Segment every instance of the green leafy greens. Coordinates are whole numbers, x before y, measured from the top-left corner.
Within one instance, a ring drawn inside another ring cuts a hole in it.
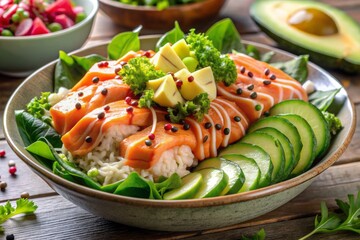
[[[16,201],[16,207],[13,207],[9,201],[4,205],[0,205],[0,224],[4,223],[4,222],[13,217],[20,214],[31,214],[35,212],[37,208],[37,206],[34,202],[24,198],[21,198]],[[0,232],[3,232],[4,230],[2,226],[0,226]]]
[[[316,215],[315,222],[315,229],[311,232],[305,236],[298,240],[304,240],[317,233],[329,233],[341,231],[351,231],[360,234],[360,191],[359,191],[356,198],[353,194],[348,194],[348,203],[338,199],[336,199],[336,202],[341,211],[341,214],[329,213],[325,202],[321,202],[321,213],[320,217]]]
[[[251,236],[243,236],[239,239],[242,240],[265,240],[266,236],[265,230],[263,229],[259,230],[255,235]]]
[[[205,114],[209,111],[210,105],[210,101],[207,93],[202,93],[197,96],[191,101],[187,101],[183,104],[179,103],[173,108],[168,108],[168,110],[171,122],[178,123],[186,117],[190,115],[193,115],[197,121],[201,122]]]
[[[108,55],[110,59],[115,60],[116,60],[123,56],[130,51],[137,51],[141,48],[140,47],[139,33],[142,27],[140,26],[133,31],[131,32],[123,32],[115,36],[109,44],[107,50],[108,48]]]
[[[130,86],[131,90],[133,91],[135,95],[141,94],[146,88],[146,83],[150,80],[159,78],[166,75],[160,70],[155,69],[155,67],[150,61],[147,57],[137,57],[132,59],[120,70],[119,75],[122,76],[123,81]]]
[[[210,66],[213,72],[216,83],[222,81],[225,85],[229,85],[235,82],[237,78],[237,73],[235,63],[226,55],[221,54],[219,50],[215,48],[211,40],[209,40],[207,36],[202,33],[196,34],[194,29],[192,29],[186,38],[186,42],[189,44],[190,50],[194,52],[199,64],[198,68]]]
[[[26,106],[27,112],[28,112],[35,117],[42,120],[43,121],[50,125],[51,123],[51,118],[48,112],[51,106],[48,100],[48,98],[51,93],[49,92],[42,92],[40,97],[34,97]]]
[[[301,55],[291,60],[283,62],[273,63],[271,65],[283,71],[293,78],[300,82],[300,83],[304,83],[307,79],[308,75],[307,65],[309,56],[307,55]]]

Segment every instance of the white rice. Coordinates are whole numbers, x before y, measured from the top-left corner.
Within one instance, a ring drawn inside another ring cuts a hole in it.
[[[196,165],[198,161],[194,160],[194,156],[189,146],[184,145],[175,147],[164,152],[161,156],[157,163],[148,169],[135,169],[125,164],[123,158],[119,156],[120,148],[119,150],[120,143],[123,139],[139,130],[138,126],[128,125],[118,125],[110,128],[103,138],[100,144],[92,151],[80,158],[73,158],[69,152],[64,149],[64,153],[68,156],[69,160],[75,162],[84,172],[88,172],[91,169],[98,169],[98,175],[94,178],[104,185],[110,184],[126,178],[131,172],[136,171],[143,177],[150,180],[155,181],[161,176],[169,177],[174,173],[178,173],[181,177],[189,173],[189,168]]]

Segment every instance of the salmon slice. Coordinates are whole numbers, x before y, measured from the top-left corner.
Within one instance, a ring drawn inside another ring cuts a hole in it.
[[[149,126],[153,123],[153,119],[151,110],[147,108],[130,107],[124,100],[110,103],[104,107],[97,108],[92,111],[79,120],[75,126],[61,138],[65,148],[73,155],[80,156],[84,155],[93,150],[97,146],[99,145],[105,134],[110,133],[109,130],[113,125],[123,125],[128,126],[132,125],[137,126],[140,128],[144,128]],[[157,118],[160,120],[164,120],[166,112],[161,110],[156,110]],[[130,112],[129,108],[132,109]]]
[[[117,74],[124,64],[125,64],[131,59],[136,57],[145,56],[151,58],[155,54],[153,50],[145,51],[141,50],[136,52],[132,51],[129,52],[121,58],[115,61],[104,61],[99,63],[95,63],[85,75],[72,89],[73,92],[85,86],[89,86],[95,81],[105,81],[114,78],[118,76]]]
[[[156,128],[154,132],[155,138],[152,142],[151,146],[146,145],[145,141],[149,139],[148,137],[151,132],[152,127],[151,126],[140,131],[134,134],[123,140],[120,144],[120,156],[123,156],[125,159],[125,164],[130,166],[134,168],[147,169],[154,165],[159,160],[161,156],[164,152],[177,146],[186,145],[193,149],[195,148],[196,144],[196,139],[194,134],[191,129],[187,130],[184,130],[182,125],[178,124],[172,124],[172,126],[177,128],[178,130],[174,132],[170,130],[165,130],[164,127],[167,122],[161,121],[156,124]],[[169,159],[170,162],[173,159]]]
[[[77,91],[73,91],[68,94],[67,97],[62,100],[56,104],[50,109],[50,113],[52,117],[53,121],[53,125],[55,129],[58,133],[62,135],[69,131],[81,118],[94,109],[103,106],[108,103],[116,101],[126,99],[124,98],[130,94],[130,87],[124,83],[120,80],[113,79],[88,86],[82,88]]]
[[[275,104],[288,99],[298,98],[307,101],[307,95],[301,84],[280,70],[266,63],[254,59],[248,56],[241,54],[231,54],[230,57],[236,64],[238,75],[236,82],[230,86],[226,86],[220,82],[218,85],[218,94],[229,100],[233,101],[243,109],[251,122],[257,120],[263,113],[267,111]]]

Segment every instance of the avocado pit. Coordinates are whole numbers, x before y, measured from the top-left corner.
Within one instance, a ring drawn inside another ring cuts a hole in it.
[[[296,11],[290,15],[287,21],[289,25],[302,31],[311,34],[319,36],[325,36],[334,35],[338,33],[338,28],[335,22],[329,15],[322,11],[318,9],[314,8],[305,8]]]

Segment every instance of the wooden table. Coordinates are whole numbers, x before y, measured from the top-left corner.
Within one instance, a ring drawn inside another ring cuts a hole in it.
[[[320,201],[326,201],[332,211],[336,208],[334,199],[339,198],[345,199],[348,193],[357,193],[360,189],[360,132],[359,127],[348,149],[336,163],[318,177],[310,187],[293,200],[276,210],[256,219],[230,227],[205,231],[181,233],[158,232],[139,229],[110,222],[89,213],[69,202],[55,192],[41,179],[30,170],[11,150],[5,140],[3,132],[0,127],[0,149],[6,149],[6,158],[0,158],[0,171],[1,179],[9,184],[5,191],[0,191],[0,203],[2,204],[9,200],[13,201],[19,198],[21,193],[25,191],[29,193],[38,206],[37,214],[24,217],[17,217],[3,224],[7,231],[0,238],[5,238],[6,234],[14,234],[16,239],[35,239],[39,240],[66,239],[193,239],[238,239],[243,235],[253,234],[260,229],[264,227],[268,239],[296,239],[312,231],[314,216],[319,213]],[[243,39],[274,45],[276,44],[260,32],[249,16],[248,11],[251,0],[229,0],[218,18],[231,17],[234,21]],[[109,40],[117,33],[124,30],[116,26],[105,16],[99,11],[93,31],[85,46],[89,46],[101,41]],[[360,75],[346,75],[339,72],[331,71],[331,73],[339,79],[347,90],[359,113],[360,111]],[[18,79],[0,75],[0,122],[2,127],[2,118],[5,105],[11,94],[23,79]],[[360,0],[323,0],[330,4],[344,10],[360,23]],[[329,234],[316,235],[313,239],[360,239],[359,235],[349,233]],[[18,171],[15,178],[8,173],[8,160],[15,160]],[[153,31],[143,31],[143,34],[157,33]]]

